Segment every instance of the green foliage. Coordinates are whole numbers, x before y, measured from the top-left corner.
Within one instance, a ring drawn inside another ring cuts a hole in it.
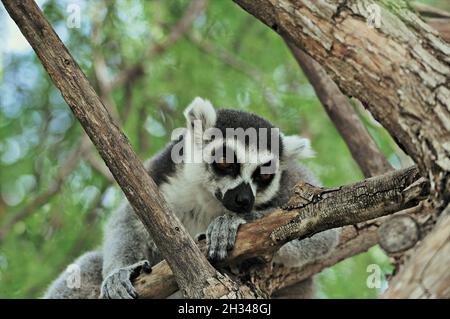
[[[112,78],[122,70],[136,63],[142,63],[145,76],[112,91],[112,96],[121,125],[136,151],[144,160],[158,151],[169,139],[173,129],[184,125],[181,112],[196,95],[208,98],[217,106],[244,109],[267,117],[289,134],[300,134],[310,138],[318,157],[305,163],[321,178],[326,187],[357,181],[362,177],[345,144],[323,110],[312,88],[280,38],[273,32],[229,1],[210,1],[207,11],[196,19],[188,36],[181,38],[159,55],[146,56],[148,49],[163,42],[184,13],[189,1],[78,1],[81,9],[81,27],[69,29],[66,24],[68,0],[39,1],[44,12],[95,87],[99,88],[94,69],[94,55],[103,56],[107,66],[107,77]],[[26,46],[2,7],[0,11],[2,39],[7,44],[0,61],[0,228],[30,204],[37,197],[48,192],[71,153],[79,145],[83,131],[30,48]],[[32,298],[41,296],[49,283],[77,256],[86,251],[96,249],[101,242],[103,222],[118,204],[122,195],[117,186],[109,186],[107,179],[86,158],[82,158],[63,179],[59,190],[8,229],[8,234],[0,244],[0,298]],[[367,264],[379,264],[387,272],[387,258],[375,247],[369,252],[343,262],[319,275],[320,296],[326,298],[353,298],[376,297],[378,291],[366,288]],[[385,132],[364,115],[371,133],[389,158],[395,157],[393,143]]]

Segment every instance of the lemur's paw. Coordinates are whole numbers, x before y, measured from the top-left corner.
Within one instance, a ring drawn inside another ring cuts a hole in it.
[[[225,259],[229,251],[234,247],[237,231],[240,225],[247,222],[242,218],[234,215],[229,214],[225,214],[216,218],[208,227],[206,234],[206,236],[208,247],[208,258],[213,261],[220,261]]]
[[[138,298],[138,294],[132,284],[132,281],[136,278],[142,273],[150,273],[152,269],[151,268],[150,263],[146,260],[144,260],[127,267],[121,268],[112,273],[105,278],[102,284],[100,298],[107,299],[134,299]]]

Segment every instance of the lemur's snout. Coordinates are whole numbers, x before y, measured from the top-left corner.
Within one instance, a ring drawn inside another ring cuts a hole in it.
[[[227,191],[224,196],[222,201],[225,207],[230,210],[237,213],[248,213],[252,210],[254,203],[255,199],[251,188],[248,183],[242,183],[233,189]]]

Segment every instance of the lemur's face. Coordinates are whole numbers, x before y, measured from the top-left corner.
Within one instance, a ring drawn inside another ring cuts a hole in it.
[[[235,138],[220,138],[211,142],[205,147],[206,159],[204,166],[204,173],[208,180],[206,186],[223,205],[229,210],[238,213],[248,213],[256,206],[261,205],[271,200],[277,193],[281,176],[281,170],[278,156],[270,151],[253,149],[245,145]]]
[[[284,136],[267,121],[251,113],[232,110],[220,110],[216,111],[208,101],[196,98],[185,111],[188,128],[185,141],[185,161],[193,163],[189,168],[191,179],[201,182],[206,189],[229,211],[240,214],[250,213],[255,207],[262,206],[277,196],[283,171],[288,161],[307,156],[311,154],[309,140],[296,136]]]

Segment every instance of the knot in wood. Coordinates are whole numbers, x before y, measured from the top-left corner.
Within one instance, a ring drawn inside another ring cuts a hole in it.
[[[413,247],[417,243],[419,239],[419,228],[417,222],[412,218],[408,216],[395,216],[385,222],[379,227],[378,231],[379,243],[383,250],[385,250],[388,254],[392,254],[402,252]]]

